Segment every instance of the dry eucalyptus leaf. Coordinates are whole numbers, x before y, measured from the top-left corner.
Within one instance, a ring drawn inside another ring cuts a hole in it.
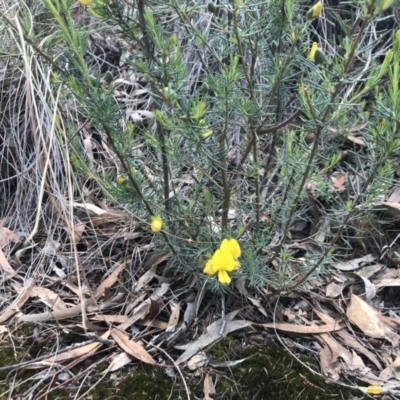
[[[377,315],[378,313],[375,309],[356,295],[352,294],[350,304],[347,310],[347,316],[353,324],[354,324],[365,334],[372,337],[377,338],[381,338],[385,337],[385,327]]]
[[[185,346],[185,352],[178,358],[177,363],[178,364],[182,363],[190,359],[193,355],[197,353],[207,346],[221,338],[223,336],[220,332],[221,325],[223,321],[219,319],[207,327],[207,332],[201,336],[196,340],[186,345]],[[233,321],[233,318],[237,315],[238,311],[235,311],[225,316],[226,327],[225,325],[224,335],[236,330],[245,328],[252,325],[252,322],[248,321],[242,320]]]
[[[366,299],[367,303],[370,303],[372,299],[376,296],[376,289],[374,284],[369,281],[370,280],[361,275],[359,275],[363,281],[364,282]]]
[[[320,337],[323,346],[319,353],[321,367],[323,374],[337,380],[340,378],[339,370],[336,367],[336,363],[338,358],[340,354],[339,345],[334,338],[327,334],[321,334]]]
[[[326,296],[328,297],[335,298],[341,295],[345,285],[346,284],[342,283],[330,282],[326,287]]]
[[[336,333],[345,341],[346,345],[351,347],[355,349],[360,353],[367,357],[370,361],[374,363],[378,370],[382,370],[382,366],[380,362],[376,356],[357,341],[356,338],[347,331],[344,329]]]
[[[125,269],[127,265],[127,261],[123,261],[118,267],[114,269],[106,279],[99,285],[94,294],[94,297],[97,299],[101,297],[105,291],[106,288],[111,288],[118,280],[119,274]]]
[[[121,348],[126,352],[135,358],[139,360],[148,364],[156,364],[156,361],[152,357],[139,343],[129,339],[129,336],[125,333],[114,328],[111,333],[112,337]]]
[[[204,380],[204,385],[203,389],[204,393],[204,400],[214,400],[209,396],[211,395],[215,395],[216,393],[215,388],[213,383],[209,372],[208,372]]]
[[[111,372],[116,371],[122,368],[132,362],[132,358],[129,354],[125,352],[121,352],[112,358],[112,360],[108,368],[107,367],[107,372]]]
[[[75,359],[83,357],[88,357],[93,354],[96,350],[102,346],[102,343],[98,342],[94,342],[77,348],[74,348],[68,351],[52,356],[47,359],[42,361],[44,363],[49,363],[53,364],[72,359]],[[110,334],[109,330],[104,333],[101,337],[106,340]]]
[[[290,324],[291,323],[269,323],[265,324],[260,324],[260,326],[271,329],[281,330],[287,332],[297,333],[302,334],[318,334],[337,331],[343,329],[345,326],[345,324],[341,323],[328,324],[319,326],[315,325],[310,326]]]
[[[30,297],[39,297],[40,300],[52,310],[56,311],[57,310],[59,311],[64,310],[68,307],[60,297],[59,294],[58,294],[47,288],[46,288],[35,286],[32,291],[30,295]]]
[[[340,262],[332,264],[332,266],[336,269],[343,271],[352,271],[362,267],[361,263],[369,263],[374,261],[376,257],[374,257],[374,256],[370,254],[363,257],[349,261],[344,262]]]
[[[382,371],[379,377],[383,379],[387,380],[392,378],[397,380],[400,381],[400,356],[396,356],[398,357],[386,368]]]
[[[400,279],[390,278],[386,278],[382,279],[378,280],[380,281],[375,282],[375,286],[378,287],[393,287],[400,286]]]
[[[357,274],[365,278],[369,278],[382,269],[385,266],[382,264],[375,264],[368,266],[361,269],[357,271]]]
[[[181,306],[180,303],[171,303],[171,314],[168,322],[168,326],[166,330],[167,332],[172,331],[175,329],[179,321],[180,313]]]

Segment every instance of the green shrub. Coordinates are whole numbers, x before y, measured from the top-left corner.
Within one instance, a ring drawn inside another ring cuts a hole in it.
[[[72,16],[73,8],[68,0],[43,0],[53,19],[52,48],[47,48],[64,73],[58,72],[58,78],[71,92],[80,106],[80,111],[110,150],[115,166],[105,172],[88,163],[79,135],[70,140],[74,150],[72,164],[80,173],[98,180],[113,200],[129,209],[136,221],[149,228],[151,217],[158,216],[162,219],[162,230],[154,235],[155,246],[173,253],[169,264],[184,281],[196,275],[198,285],[205,285],[214,292],[225,288],[215,278],[202,272],[210,254],[214,253],[224,238],[236,238],[242,247],[241,269],[231,274],[232,280],[243,279],[250,286],[272,287],[279,291],[289,291],[298,286],[307,287],[308,278],[319,278],[333,257],[352,247],[352,240],[365,240],[372,227],[380,232],[374,213],[391,185],[399,147],[399,83],[400,31],[394,33],[391,44],[387,44],[388,34],[383,32],[380,41],[373,36],[382,11],[390,5],[386,0],[351,1],[347,11],[326,8],[313,20],[312,4],[302,6],[292,0],[224,0],[211,5],[208,1],[144,0],[129,2],[95,0],[86,9],[91,16],[76,22]],[[93,60],[87,50],[89,35],[110,33],[125,46],[117,70],[133,83],[126,103],[115,98],[119,88],[115,72],[107,72]],[[336,175],[345,181],[335,186],[332,181]],[[332,25],[340,28],[340,32],[332,33]],[[299,246],[298,238],[307,240]]]

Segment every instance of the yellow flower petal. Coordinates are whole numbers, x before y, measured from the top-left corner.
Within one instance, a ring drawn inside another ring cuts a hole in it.
[[[153,233],[157,233],[161,231],[163,224],[161,217],[157,216],[152,216],[150,219],[150,227]]]
[[[93,0],[78,0],[81,5],[86,6],[90,5],[92,1]]]
[[[232,255],[229,251],[218,249],[214,254],[212,259],[213,261],[214,270],[217,271],[221,271],[223,270],[228,271],[234,271],[237,265],[237,261],[234,260]]]
[[[312,45],[312,47],[310,53],[309,52],[308,58],[314,61],[315,57],[315,54],[318,48],[318,43],[316,42],[315,41]]]
[[[236,239],[224,239],[221,244],[220,249],[226,251],[227,251],[231,254],[234,259],[239,258],[241,255],[241,251],[240,246]]]
[[[206,262],[205,268],[204,266],[203,272],[209,275],[212,275],[216,273],[217,271],[214,270],[213,261],[214,260],[210,259]]]
[[[229,276],[226,271],[223,270],[218,272],[218,279],[220,283],[226,285],[224,284],[229,284],[231,282],[231,278]]]

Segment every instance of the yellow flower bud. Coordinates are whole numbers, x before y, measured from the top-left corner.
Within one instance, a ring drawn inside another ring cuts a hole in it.
[[[150,221],[150,228],[153,233],[157,233],[160,232],[163,226],[163,224],[162,220],[160,216],[151,216]]]
[[[117,177],[117,181],[118,185],[121,185],[125,183],[126,182],[126,178],[120,175],[120,176]]]
[[[313,42],[311,50],[308,56],[309,59],[314,61],[315,57],[315,54],[318,48],[318,44],[317,42]]]
[[[319,0],[307,13],[307,17],[310,18],[317,18],[320,16],[323,9],[323,6],[321,2]]]
[[[203,138],[206,138],[210,136],[211,134],[212,136],[213,131],[210,129],[208,129],[204,131],[202,135]]]
[[[92,0],[78,0],[81,5],[85,6],[89,6],[91,4]]]

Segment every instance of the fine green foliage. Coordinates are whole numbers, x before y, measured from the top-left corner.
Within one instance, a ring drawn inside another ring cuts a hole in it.
[[[310,19],[307,14],[313,5],[284,0],[224,0],[211,7],[208,1],[140,0],[134,2],[94,1],[86,8],[66,0],[43,0],[52,33],[40,50],[53,61],[53,84],[65,93],[65,100],[77,102],[79,112],[91,125],[112,158],[113,167],[105,168],[93,163],[80,136],[71,132],[70,143],[73,150],[70,160],[77,173],[99,182],[113,201],[124,206],[154,237],[154,246],[172,252],[171,267],[182,280],[196,281],[214,291],[225,290],[216,277],[202,273],[208,258],[225,238],[237,238],[242,250],[239,270],[230,275],[233,281],[243,280],[251,287],[269,287],[278,292],[288,292],[299,286],[306,288],[311,277],[319,279],[332,258],[352,247],[355,241],[364,241],[370,231],[381,232],[375,213],[391,185],[400,144],[399,122],[400,118],[399,81],[400,31],[394,33],[391,41],[385,31],[377,41],[374,33],[387,3],[375,0],[350,2],[351,14],[318,7]],[[121,79],[109,68],[96,64],[87,48],[90,36],[110,33],[124,46],[117,68]],[[123,102],[118,97],[120,80],[132,82],[132,92]],[[150,224],[155,215],[161,219],[155,230]],[[300,254],[297,232],[302,232],[303,246]],[[346,179],[335,187],[333,180],[338,175]],[[88,16],[75,20],[78,11]],[[331,34],[331,25],[341,30]]]

